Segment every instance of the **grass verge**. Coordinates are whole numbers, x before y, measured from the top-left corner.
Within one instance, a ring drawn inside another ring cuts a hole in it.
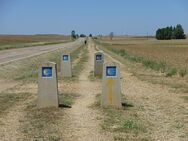
[[[103,116],[102,120],[101,125],[102,130],[107,131],[113,133],[114,137],[114,140],[118,141],[129,140],[149,140],[150,138],[148,134],[148,131],[145,125],[145,122],[141,120],[138,116],[138,115],[134,109],[134,108],[133,104],[129,101],[122,95],[122,99],[123,103],[122,104],[123,108],[122,109],[106,108],[101,109],[100,101],[101,97],[101,93],[96,96],[96,101],[92,107],[93,108],[95,108],[101,111]]]
[[[65,115],[63,110],[60,108],[48,108],[38,109],[36,106],[36,101],[35,101],[31,103],[25,108],[25,116],[23,120],[20,120],[21,124],[20,129],[24,135],[24,139],[26,140],[29,139],[33,139],[37,140],[37,139],[53,141],[57,141],[62,140],[61,132],[63,132],[58,128],[62,126],[63,126],[63,122],[62,122]],[[64,94],[60,94],[59,96],[60,104],[62,104],[62,103],[66,105],[72,106],[75,100],[75,99],[80,95],[71,93],[68,93]]]
[[[61,105],[62,104],[66,106],[70,106],[74,104],[76,98],[80,96],[79,95],[74,93],[62,93],[64,94],[59,94],[59,104]]]
[[[17,102],[26,100],[31,94],[29,93],[23,93],[25,92],[21,93],[7,92],[3,92],[1,93],[0,94],[0,104],[1,102],[0,111],[0,115],[4,114],[6,111],[7,110],[11,107],[13,107]]]
[[[21,60],[9,63],[10,64],[1,65],[0,72],[0,77],[6,79],[12,80],[26,81],[35,82],[37,81],[38,73],[38,68],[40,64],[44,62],[51,61],[57,63],[57,70],[59,73],[60,69],[60,59],[62,52],[67,50],[71,52],[74,51],[75,53],[77,49],[83,47],[81,46],[77,47],[73,48],[75,49],[59,49],[55,51],[44,54],[37,56],[25,59],[26,60]]]

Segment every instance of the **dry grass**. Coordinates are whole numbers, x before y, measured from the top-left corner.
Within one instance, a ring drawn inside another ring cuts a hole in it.
[[[29,81],[33,81],[36,82],[37,80],[38,72],[38,68],[40,64],[47,61],[51,61],[57,63],[57,68],[59,73],[60,71],[60,57],[63,51],[67,51],[66,52],[69,50],[71,53],[75,54],[73,60],[77,58],[76,57],[77,51],[81,49],[83,47],[81,46],[77,46],[77,47],[69,49],[58,49],[58,50],[48,53],[33,57],[23,60],[21,60],[4,65],[1,66],[0,70],[0,74],[1,78],[13,80]]]
[[[186,40],[177,40],[159,41],[154,39],[150,39],[148,40],[145,38],[123,38],[125,39],[119,38],[121,39],[114,39],[113,41],[103,40],[105,39],[101,40],[105,43],[110,43],[114,49],[120,50],[124,50],[130,54],[138,56],[141,56],[150,59],[152,59],[166,62],[168,64],[174,67],[181,68],[181,69],[188,68],[188,39]]]
[[[16,48],[20,48],[27,47],[43,45],[56,44],[69,41],[70,39],[70,37],[69,36],[59,35],[0,35],[0,50]]]
[[[102,124],[103,129],[110,131],[115,135],[114,140],[120,141],[127,140],[135,141],[142,140],[187,140],[187,122],[186,118],[187,114],[187,94],[188,90],[187,79],[186,77],[180,77],[176,76],[172,77],[166,77],[159,72],[147,68],[140,63],[134,62],[128,59],[121,56],[120,52],[115,51],[115,45],[107,44],[98,44],[97,47],[101,49],[112,57],[120,62],[126,66],[121,65],[121,73],[122,81],[121,79],[122,91],[126,96],[126,98],[135,106],[129,108],[125,110],[113,111],[113,109],[104,109],[104,121]],[[112,61],[106,54],[105,60]],[[156,84],[147,83],[142,81],[148,81]],[[109,49],[110,47],[114,47],[113,50]]]
[[[92,108],[100,110],[100,111],[103,115],[103,119],[101,123],[101,128],[105,131],[111,132],[113,134],[114,138],[115,141],[134,140],[142,140],[147,141],[151,140],[150,130],[148,124],[149,124],[148,121],[144,121],[138,114],[137,107],[134,107],[133,103],[126,99],[124,94],[122,94],[122,104],[123,108],[122,109],[106,108],[101,109],[100,100],[101,102],[101,94],[97,94],[99,95],[96,95],[96,99],[95,103],[90,107]]]
[[[0,101],[1,105],[0,112],[0,116],[3,116],[2,123],[7,120],[11,124],[3,124],[2,130],[2,135],[10,134],[3,130],[4,129],[9,129],[11,125],[11,127],[16,127],[15,129],[19,134],[13,133],[11,132],[15,131],[11,129],[10,133],[12,135],[8,136],[12,141],[12,137],[17,140],[53,140],[53,141],[62,139],[61,131],[62,132],[59,128],[63,126],[63,119],[65,115],[63,107],[64,106],[68,108],[73,104],[75,100],[79,95],[74,93],[66,93],[59,90],[60,93],[59,98],[59,103],[61,108],[52,108],[38,109],[36,105],[36,100],[37,84],[36,86],[38,71],[38,65],[45,61],[52,61],[58,63],[58,73],[59,71],[60,57],[63,51],[72,53],[73,55],[72,61],[76,60],[78,55],[78,50],[83,50],[83,46],[81,44],[80,46],[76,46],[64,49],[60,49],[52,52],[29,58],[26,60],[22,60],[14,62],[1,66],[0,76],[6,79],[12,79],[23,82],[23,83],[15,88],[8,89],[4,92],[0,93]],[[11,121],[11,113],[15,112],[15,117]],[[7,111],[6,115],[4,113]]]
[[[36,42],[51,41],[65,40],[69,40],[70,38],[69,36],[59,35],[0,35],[0,45],[10,44],[21,43],[27,43]]]
[[[188,77],[187,73],[188,67],[188,39],[184,40],[177,40],[159,41],[151,38],[148,40],[145,38],[116,38],[112,41],[104,39],[97,40],[96,42],[101,49],[104,50],[126,65],[127,70],[142,81],[146,81],[150,82],[154,84],[159,84],[163,86],[170,86],[173,92],[186,94],[188,91]],[[161,73],[162,69],[166,69],[165,74]],[[174,76],[172,77],[165,77],[167,76]]]

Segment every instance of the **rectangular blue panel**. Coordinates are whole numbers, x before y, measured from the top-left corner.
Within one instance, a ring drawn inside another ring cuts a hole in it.
[[[97,61],[101,61],[102,59],[102,55],[96,55],[96,59]]]
[[[117,66],[107,66],[106,69],[106,76],[116,76],[116,70],[117,72],[116,67]]]
[[[42,67],[42,77],[46,78],[51,77],[52,77],[52,67]]]
[[[67,55],[63,55],[63,61],[68,61],[69,60],[69,56]]]

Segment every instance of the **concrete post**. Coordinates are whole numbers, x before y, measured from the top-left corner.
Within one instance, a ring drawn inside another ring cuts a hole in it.
[[[107,62],[109,63],[105,63],[103,68],[103,72],[102,89],[102,98],[101,103],[102,107],[111,107],[120,108],[122,107],[121,100],[121,91],[120,80],[120,76],[119,67],[117,63],[111,62]]]
[[[56,63],[50,62],[48,62],[43,64],[39,67],[38,82],[38,99],[37,104],[39,108],[52,107],[57,107],[59,106],[58,97],[58,90],[57,73],[57,68]]]
[[[71,58],[70,54],[62,54],[61,59],[61,70],[60,68],[61,72],[60,75],[61,73],[61,77],[72,77],[72,69],[71,62]]]
[[[94,57],[94,76],[97,76],[102,77],[103,71],[104,56],[102,51],[97,51],[99,52],[95,52]]]

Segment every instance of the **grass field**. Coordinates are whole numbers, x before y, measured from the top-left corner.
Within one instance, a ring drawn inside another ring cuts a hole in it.
[[[70,40],[70,36],[58,35],[0,35],[0,50],[16,48],[30,47],[33,46],[45,45],[56,44],[66,42]]]
[[[107,51],[111,55],[116,57],[116,58],[127,66],[127,70],[141,80],[150,82],[154,84],[161,84],[164,86],[169,86],[178,93],[180,92],[187,93],[188,91],[188,87],[187,83],[188,79],[188,39],[184,40],[177,40],[159,41],[153,38],[146,38],[116,37],[111,41],[108,37],[96,40],[95,41],[100,49]]]
[[[124,38],[120,37],[122,38],[115,38],[115,39],[111,41],[107,38],[103,38],[103,39],[99,41],[104,45],[110,47],[123,55],[124,55],[123,52],[128,55],[129,55],[129,58],[138,62],[142,60],[145,60],[141,62],[147,64],[148,66],[148,63],[160,62],[166,65],[164,69],[169,69],[169,68],[173,69],[169,71],[172,71],[177,72],[176,75],[179,71],[180,75],[184,71],[185,74],[188,69],[188,40],[177,40],[159,41],[153,38],[148,38],[150,39],[144,38]],[[150,62],[147,61],[150,60]],[[168,71],[170,70],[165,70]]]

